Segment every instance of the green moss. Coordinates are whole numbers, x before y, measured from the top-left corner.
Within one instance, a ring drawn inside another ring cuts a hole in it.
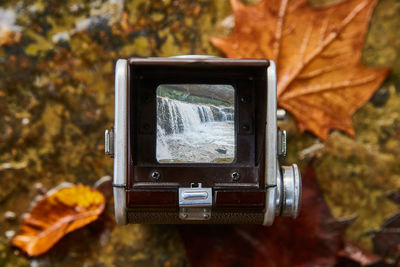
[[[157,95],[160,96],[178,100],[183,101],[189,103],[202,104],[220,106],[224,106],[229,107],[233,105],[226,102],[225,102],[205,97],[202,97],[190,95],[184,92],[171,89],[166,87],[162,87],[160,86],[157,90]]]
[[[365,246],[370,246],[370,240],[367,232],[380,228],[384,220],[397,211],[398,207],[386,197],[388,193],[400,187],[398,156],[400,152],[400,127],[396,126],[400,124],[400,98],[392,87],[390,91],[391,96],[384,108],[378,108],[369,103],[357,112],[353,119],[357,136],[353,139],[343,134],[336,132],[331,134],[326,145],[326,153],[319,162],[317,171],[320,184],[324,192],[325,198],[332,209],[333,214],[337,217],[345,217],[350,215],[357,214],[357,220],[347,229],[347,237]],[[384,134],[384,139],[380,138]]]

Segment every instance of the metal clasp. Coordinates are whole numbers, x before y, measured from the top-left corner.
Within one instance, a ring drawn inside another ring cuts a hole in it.
[[[278,150],[278,155],[281,156],[286,156],[286,130],[284,130],[278,129],[278,140],[277,144]]]
[[[190,188],[179,188],[179,218],[183,220],[208,220],[211,218],[212,196],[212,188],[203,188],[201,183],[191,183]]]
[[[112,129],[108,130],[107,128],[105,131],[105,154],[108,155],[113,158],[114,156],[114,130]]]

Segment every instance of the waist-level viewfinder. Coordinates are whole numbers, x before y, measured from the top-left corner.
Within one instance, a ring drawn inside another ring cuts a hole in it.
[[[105,152],[114,158],[114,198],[117,224],[136,223],[167,224],[188,223],[235,224],[245,223],[270,225],[276,215],[296,217],[299,211],[301,195],[301,179],[297,166],[280,166],[279,160],[286,152],[286,133],[277,128],[276,85],[276,71],[273,61],[257,59],[230,59],[202,56],[183,56],[168,58],[143,58],[119,59],[116,65],[115,92],[115,118],[114,127],[106,132]]]

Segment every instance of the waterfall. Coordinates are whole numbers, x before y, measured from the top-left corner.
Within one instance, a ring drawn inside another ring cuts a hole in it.
[[[161,128],[165,134],[174,134],[192,131],[197,131],[202,130],[203,124],[207,122],[224,121],[233,121],[233,108],[219,107],[211,105],[199,104],[194,104],[171,99],[166,97],[158,97],[157,100],[158,103],[157,108],[158,118],[157,123]]]
[[[203,123],[205,122],[209,122],[214,121],[214,117],[212,113],[211,108],[208,106],[201,105],[197,105],[196,104],[197,108],[201,122]]]
[[[235,145],[234,116],[234,112],[233,107],[220,106],[201,104],[194,104],[159,96],[157,99],[157,133],[156,156],[158,161],[163,162],[232,162],[234,157]]]

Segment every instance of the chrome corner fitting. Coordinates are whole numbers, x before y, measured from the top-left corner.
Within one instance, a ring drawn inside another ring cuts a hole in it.
[[[108,144],[110,153],[112,152],[114,159],[113,193],[114,195],[114,208],[116,221],[118,225],[123,225],[127,223],[126,193],[125,189],[127,182],[127,169],[128,164],[127,155],[127,97],[128,71],[128,61],[124,59],[119,59],[116,64],[115,73],[115,112],[114,127],[112,132],[108,131]],[[106,147],[107,145],[107,139],[106,141]],[[107,136],[107,131],[105,135]]]
[[[297,165],[287,166],[281,166],[279,163],[279,157],[284,157],[286,154],[286,131],[278,129],[277,124],[277,120],[284,120],[286,114],[285,110],[277,109],[277,100],[276,67],[274,62],[270,60],[270,65],[267,70],[268,84],[267,98],[266,123],[266,133],[265,142],[266,146],[265,151],[266,155],[265,160],[266,170],[265,174],[266,196],[266,204],[263,225],[268,226],[272,224],[275,216],[279,215],[296,218],[300,210],[301,204],[301,179],[300,172]]]

